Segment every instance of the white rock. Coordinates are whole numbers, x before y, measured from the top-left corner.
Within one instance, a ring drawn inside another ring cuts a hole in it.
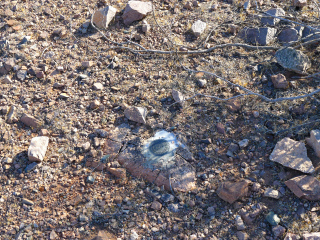
[[[93,89],[96,90],[102,90],[103,88],[103,84],[98,82],[99,83],[94,83],[93,85]]]
[[[181,92],[173,89],[172,92],[173,99],[177,102],[182,106],[184,105],[184,102],[185,98]]]
[[[143,19],[142,30],[144,33],[148,33],[151,29],[151,26],[144,20]]]
[[[192,28],[191,26],[192,31],[196,37],[198,37],[203,33],[205,29],[207,24],[206,23],[201,21],[202,20],[197,20],[192,26]]]
[[[107,6],[106,8],[100,9],[96,11],[95,12],[93,16],[93,22],[97,27],[106,29],[115,16],[118,10],[115,8],[111,6]]]
[[[306,173],[313,173],[315,170],[311,161],[308,157],[307,154],[307,150],[303,142],[299,142],[286,137],[277,143],[274,149],[269,158],[272,161],[277,162],[287,167]]]
[[[46,153],[49,141],[49,138],[46,136],[38,136],[40,137],[35,137],[31,139],[31,142],[28,151],[28,157],[30,161],[35,162],[40,162],[43,160]]]
[[[240,231],[245,229],[246,227],[244,224],[244,223],[240,215],[237,215],[235,218],[237,230],[238,230]]]
[[[141,123],[146,124],[146,120],[145,120],[147,113],[147,109],[142,107],[129,107],[125,109],[124,113],[126,117],[130,120]]]
[[[318,158],[319,156],[320,158],[320,131],[318,130],[312,130],[310,133],[310,138],[306,138],[307,143],[313,148]]]
[[[249,140],[248,139],[244,139],[240,141],[239,140],[238,144],[240,148],[244,148],[248,146],[249,142]]]
[[[280,193],[278,191],[271,188],[267,188],[264,193],[264,196],[267,197],[273,198],[275,199],[279,199],[280,197]]]

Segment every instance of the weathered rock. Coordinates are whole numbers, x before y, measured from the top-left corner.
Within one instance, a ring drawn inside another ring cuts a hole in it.
[[[275,190],[271,188],[267,188],[264,193],[265,198],[266,197],[275,198],[273,199],[278,199],[280,198],[280,194],[279,191]]]
[[[272,17],[262,17],[261,19],[261,23],[267,25],[273,25],[273,26],[280,22],[280,19]],[[268,14],[270,14],[277,17],[285,16],[285,11],[281,8],[273,8],[275,9],[271,9],[265,12]]]
[[[40,137],[35,137],[31,139],[31,141],[30,145],[28,149],[28,155],[29,161],[34,162],[40,162],[44,159],[47,149],[49,141],[49,138],[46,136],[38,136]]]
[[[277,62],[284,68],[288,70],[293,71],[300,74],[305,74],[307,69],[311,67],[311,63],[310,60],[307,55],[306,55],[300,51],[290,47],[286,48],[284,48],[277,51],[275,55]]]
[[[218,124],[217,122],[216,128],[218,133],[222,134],[226,134],[224,125],[223,124],[219,122]]]
[[[9,76],[5,76],[2,81],[4,84],[11,84],[12,82],[11,78]]]
[[[280,219],[276,214],[273,213],[275,212],[269,212],[267,216],[266,217],[267,222],[272,226],[275,226],[279,224],[281,220]]]
[[[320,200],[320,183],[315,177],[306,175],[302,175],[288,180],[285,183],[286,185],[297,197],[306,199],[312,201],[316,201]]]
[[[40,126],[41,122],[32,116],[31,116],[27,114],[23,114],[20,120],[21,122],[30,127],[36,128]]]
[[[59,237],[53,229],[50,233],[49,238],[50,240],[54,240],[59,238]]]
[[[18,109],[13,105],[12,105],[9,110],[7,117],[7,123],[12,123],[16,121],[16,115],[15,117],[16,113],[16,109]]]
[[[273,75],[272,74],[271,79],[275,88],[281,89],[285,89],[288,88],[289,84],[289,83],[286,79],[286,77],[282,74],[276,74],[278,75]]]
[[[82,67],[87,68],[92,67],[94,63],[93,61],[85,61],[81,63]]]
[[[305,240],[320,240],[320,232],[314,232],[312,233],[306,233],[302,235],[302,239]]]
[[[240,198],[247,196],[249,183],[247,180],[241,180],[243,181],[233,182],[222,182],[219,187],[217,191],[218,196],[222,199],[226,201],[231,204]]]
[[[299,39],[299,35],[298,31],[294,28],[289,28],[282,30],[278,36],[278,40],[283,43],[287,43],[291,42],[296,41]]]
[[[89,109],[93,109],[91,110],[96,109],[101,105],[101,104],[99,100],[95,99],[97,100],[95,100],[91,102],[89,107],[91,108]]]
[[[249,240],[249,237],[247,233],[241,231],[237,231],[236,235],[237,235],[238,240]]]
[[[98,83],[94,83],[93,85],[93,89],[96,90],[103,90],[103,84],[99,82]]]
[[[135,21],[140,20],[146,16],[146,15],[152,11],[153,7],[151,2],[133,1],[129,1],[125,9],[122,17],[125,25],[128,25]]]
[[[28,199],[24,198],[22,199],[22,203],[30,206],[34,205],[34,202]]]
[[[144,32],[146,34],[150,32],[151,28],[150,24],[148,24],[144,19],[143,21],[142,28],[142,32]]]
[[[17,79],[21,81],[25,80],[25,79],[27,75],[27,70],[19,70],[16,74]]]
[[[120,178],[122,180],[126,180],[126,169],[122,168],[111,168],[113,167],[107,169],[110,173],[118,178]]]
[[[14,58],[10,58],[6,60],[4,64],[5,69],[8,71],[9,71],[14,67],[15,63],[15,59]]]
[[[239,34],[239,37],[243,38],[248,43],[256,45],[256,44],[263,45],[268,45],[274,41],[276,32],[277,30],[274,28],[266,27],[264,28],[246,28],[242,30]]]
[[[282,238],[286,230],[283,226],[279,225],[278,226],[274,226],[272,229],[273,234],[276,239],[278,239]]]
[[[312,26],[314,27],[307,26],[309,27],[305,27],[302,32],[302,42],[305,42],[313,40],[318,39],[320,38],[320,26]]]
[[[173,89],[172,92],[172,96],[175,101],[179,103],[180,106],[183,106],[184,104],[184,102],[185,98],[181,92]]]
[[[162,206],[162,204],[161,203],[157,201],[153,201],[152,205],[151,203],[151,208],[154,210],[158,211],[161,210]]]
[[[235,219],[237,230],[241,230],[240,231],[245,229],[246,227],[244,224],[244,223],[240,215],[237,215],[235,218]]]
[[[82,148],[84,152],[85,152],[89,151],[91,146],[90,142],[84,142],[86,143],[82,144]]]
[[[106,8],[100,9],[94,12],[92,20],[95,25],[99,28],[104,28],[104,29],[108,28],[109,24],[114,18],[118,10],[115,8],[111,6],[107,6]]]
[[[146,121],[147,109],[142,107],[138,107],[132,106],[134,107],[129,107],[125,109],[124,113],[125,115],[129,120],[144,124],[146,124]]]
[[[319,156],[320,158],[320,130],[316,129],[318,130],[312,130],[310,133],[310,138],[306,138],[307,143],[312,147],[315,152],[318,158]]]
[[[310,159],[308,158],[307,154],[307,150],[303,142],[299,142],[291,139],[287,137],[278,142],[275,147],[269,158],[272,161],[277,162],[287,167],[306,173],[313,173],[315,170]]]
[[[296,7],[300,7],[301,8],[307,5],[307,0],[294,0],[293,2],[293,6]]]
[[[116,236],[115,236],[111,233],[105,230],[100,230],[95,238],[91,239],[94,240],[117,240]]]
[[[284,239],[285,240],[299,240],[300,238],[300,236],[295,234],[289,233],[287,233]]]
[[[201,21],[202,20],[198,20],[192,25],[191,29],[193,33],[196,37],[198,37],[203,33],[206,28],[207,23],[206,25],[206,23]]]
[[[240,148],[244,148],[248,146],[249,142],[249,140],[248,139],[244,139],[240,141],[239,140],[238,144]]]

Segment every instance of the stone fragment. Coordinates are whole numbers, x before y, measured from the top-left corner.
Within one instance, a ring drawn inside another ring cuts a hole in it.
[[[153,7],[151,2],[133,1],[129,1],[127,5],[124,10],[123,16],[122,16],[125,25],[128,25],[135,21],[140,20],[146,16],[146,15],[152,11]]]
[[[309,27],[305,27],[302,31],[302,42],[305,42],[313,40],[318,39],[320,38],[320,26],[312,26],[314,27],[307,26]]]
[[[8,71],[9,71],[15,66],[15,62],[14,58],[10,58],[6,60],[4,64],[5,69]]]
[[[222,134],[226,134],[224,125],[223,124],[219,122],[218,124],[217,122],[216,128],[218,133]]]
[[[312,201],[319,201],[320,199],[320,183],[315,177],[306,175],[302,175],[288,180],[285,183],[288,188],[299,198],[303,198]]]
[[[307,5],[307,0],[293,0],[293,6],[296,7],[302,8],[303,7]]]
[[[287,167],[306,173],[313,173],[315,170],[310,159],[308,158],[307,154],[307,150],[303,142],[299,142],[286,137],[277,143],[273,151],[269,157],[271,161],[277,162],[286,167]]]
[[[126,169],[122,168],[108,168],[107,170],[113,175],[122,180],[126,180]]]
[[[283,43],[287,43],[291,42],[296,41],[299,39],[299,35],[298,31],[294,28],[289,28],[282,30],[278,36],[278,40]]]
[[[40,79],[41,79],[45,77],[45,73],[42,71],[37,71],[36,73],[36,77]]]
[[[31,116],[27,114],[23,114],[21,118],[20,119],[21,122],[30,127],[36,128],[40,126],[41,122],[32,116]]]
[[[283,89],[284,89],[288,88],[289,84],[289,83],[286,79],[286,77],[282,74],[275,74],[277,75],[272,75],[271,77],[272,83],[273,81],[274,88]]]
[[[273,213],[275,212],[269,212],[267,216],[266,217],[267,222],[272,226],[275,226],[279,224],[280,222],[280,218],[275,214]]]
[[[150,24],[148,24],[144,19],[143,21],[142,24],[143,22],[142,27],[142,32],[144,32],[146,34],[150,32],[151,28]]]
[[[179,105],[183,107],[185,98],[181,92],[173,89],[172,92],[172,96],[175,101],[179,103]]]
[[[35,137],[31,139],[31,141],[30,145],[28,149],[28,155],[29,161],[34,162],[40,162],[43,160],[46,153],[49,141],[49,138],[46,136],[38,136],[40,137]]]
[[[5,76],[2,81],[4,84],[11,84],[12,82],[11,78],[9,76]]]
[[[22,199],[22,203],[30,206],[34,205],[34,202],[28,199],[24,198]]]
[[[311,130],[310,134],[310,138],[306,138],[307,143],[312,147],[315,152],[318,158],[319,156],[320,158],[320,130],[316,129],[318,130]]]
[[[293,71],[300,74],[305,74],[307,69],[311,67],[311,63],[309,57],[302,52],[293,48],[289,47],[278,50],[275,55],[277,62],[284,68],[290,71]]]
[[[278,226],[274,226],[272,229],[273,234],[276,239],[280,239],[281,237],[281,240],[284,235],[286,230],[283,226],[279,225]]]
[[[10,107],[7,117],[7,123],[12,123],[16,121],[16,115],[15,117],[16,113],[16,108],[14,105]]]
[[[197,82],[198,86],[202,88],[205,88],[207,84],[207,80],[205,79],[198,79]]]
[[[94,63],[93,61],[85,61],[81,63],[82,67],[87,68],[92,67]]]
[[[24,170],[26,173],[27,173],[35,169],[38,164],[39,163],[33,162],[30,164],[28,164]]]
[[[237,99],[229,99],[231,100],[227,101],[226,106],[231,112],[238,112],[241,108],[241,102],[239,98],[235,98]]]
[[[19,70],[16,74],[17,79],[21,81],[24,81],[27,75],[27,70]]]
[[[284,238],[284,240],[299,240],[300,238],[300,236],[292,233],[287,233]]]
[[[95,100],[91,102],[89,107],[91,107],[89,108],[93,110],[98,108],[101,104],[99,100]]]
[[[241,231],[237,231],[236,235],[237,235],[238,240],[249,240],[249,237],[247,233]]]
[[[239,140],[238,144],[240,148],[244,148],[248,146],[249,142],[249,140],[248,139],[244,139],[240,141]]]
[[[125,109],[124,113],[125,115],[129,120],[144,124],[146,124],[146,121],[147,109],[143,107],[138,107],[132,106],[134,107],[129,107]]]
[[[306,233],[302,235],[302,240],[320,240],[320,232],[315,232],[311,233]]]
[[[236,182],[232,182],[226,181],[228,182],[222,182],[219,187],[217,191],[218,196],[225,201],[226,201],[231,204],[237,200],[247,195],[248,193],[248,189],[249,183],[247,180],[244,180]]]
[[[85,152],[89,151],[91,146],[90,142],[85,142],[82,146],[83,151]]]
[[[111,233],[105,230],[100,230],[95,238],[91,239],[94,240],[117,240],[116,236],[115,236]]]
[[[50,135],[48,130],[46,129],[41,129],[39,133],[40,136],[49,136]]]
[[[90,184],[93,184],[95,180],[93,176],[89,176],[86,178],[86,182]]]
[[[95,129],[95,133],[100,137],[102,138],[106,138],[108,136],[108,132],[106,130],[102,129]]]
[[[184,4],[184,8],[190,10],[193,8],[193,5],[191,1],[189,1]]]
[[[268,45],[274,41],[276,32],[277,31],[275,28],[265,27],[263,28],[246,28],[242,30],[239,34],[239,37],[243,38],[248,43],[256,45],[256,44],[263,45]]]
[[[53,229],[50,233],[49,238],[51,240],[59,239],[59,237],[55,231]]]
[[[93,89],[96,90],[103,90],[103,84],[99,82],[98,83],[94,83],[93,85]]]
[[[135,229],[133,229],[131,230],[130,239],[128,240],[138,240],[139,238],[139,236]]]
[[[280,22],[280,19],[272,17],[262,17],[261,19],[261,23],[265,25],[271,25],[273,26]],[[285,11],[281,8],[273,8],[275,9],[271,9],[267,11],[266,12],[266,13],[277,17],[285,16]]]
[[[236,215],[235,219],[237,230],[238,230],[240,231],[245,229],[246,227],[244,224],[244,223],[240,215]]]
[[[200,20],[198,20],[192,25],[191,29],[193,33],[196,37],[198,37],[203,33],[206,28],[206,25],[208,25],[204,22]]]
[[[107,29],[110,23],[114,18],[118,10],[115,8],[111,6],[107,6],[106,8],[100,9],[94,12],[92,20],[95,25],[99,28],[102,28]]]
[[[158,211],[161,210],[162,206],[162,204],[161,203],[157,201],[153,201],[152,205],[151,203],[151,208],[154,210]]]
[[[264,193],[265,198],[266,197],[275,198],[273,199],[278,199],[280,198],[280,194],[279,191],[275,190],[271,188],[267,188]]]

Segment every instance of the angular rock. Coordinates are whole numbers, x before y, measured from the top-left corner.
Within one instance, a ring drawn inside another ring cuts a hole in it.
[[[305,27],[302,32],[302,42],[305,42],[313,40],[318,39],[320,38],[320,26],[313,26],[312,28],[310,27]]]
[[[107,170],[113,175],[122,180],[126,180],[126,169],[122,168],[108,168]]]
[[[218,124],[217,122],[216,128],[218,133],[226,135],[224,134],[226,134],[224,125],[223,124],[219,122]]]
[[[27,173],[35,169],[38,164],[39,163],[33,162],[30,164],[28,164],[24,170],[26,173]]]
[[[306,233],[302,235],[302,239],[305,240],[320,240],[320,232],[314,232],[312,233]]]
[[[2,81],[4,84],[11,84],[12,82],[11,78],[9,76],[5,76]]]
[[[282,238],[286,230],[283,226],[279,225],[278,226],[274,226],[272,229],[273,234],[276,239],[278,239]]]
[[[157,201],[153,201],[152,205],[151,203],[151,208],[154,210],[158,211],[161,210],[162,206],[162,204],[161,203]]]
[[[135,107],[129,107],[125,109],[124,113],[125,115],[129,120],[144,124],[146,124],[146,118],[145,120],[147,113],[147,109],[142,107],[137,107],[133,106]]]
[[[17,109],[14,105],[10,107],[7,117],[7,123],[12,123],[16,121],[16,116],[15,118],[16,113],[16,109]]]
[[[115,236],[111,233],[107,231],[103,230],[100,230],[95,238],[91,239],[94,240],[117,240],[116,236]]]
[[[306,138],[307,143],[312,147],[315,152],[318,158],[319,156],[320,158],[320,130],[316,129],[318,130],[311,130],[310,134],[310,138]]]
[[[92,61],[85,61],[80,64],[85,68],[88,68],[93,66],[94,62]]]
[[[28,155],[29,161],[34,162],[40,162],[43,160],[46,153],[48,144],[49,142],[49,138],[46,136],[38,136],[40,137],[35,137],[31,139],[31,141],[30,145],[28,149]]]
[[[98,108],[101,104],[99,100],[95,100],[91,102],[89,107],[91,107],[89,108],[93,110]]]
[[[53,229],[50,233],[49,238],[50,240],[54,240],[59,238],[59,237]]]
[[[286,137],[277,143],[273,151],[269,157],[271,161],[277,162],[286,167],[287,167],[306,173],[313,173],[315,170],[310,159],[308,158],[307,154],[307,150],[303,142],[299,142]]]
[[[278,38],[279,42],[286,43],[297,41],[299,39],[299,35],[298,31],[294,28],[288,28],[283,30],[282,30],[278,36]]]
[[[8,58],[4,64],[5,69],[8,71],[9,71],[14,67],[15,63],[15,62],[14,58],[9,58],[9,60]]]
[[[172,92],[172,96],[175,101],[179,103],[180,106],[183,106],[184,104],[184,102],[185,98],[181,92],[173,89]]]
[[[261,23],[265,25],[271,25],[273,26],[280,22],[280,19],[272,17],[262,17],[261,19]],[[265,12],[268,14],[270,14],[277,17],[285,16],[285,11],[281,8],[273,8],[275,9],[271,9]]]
[[[17,79],[21,81],[24,81],[27,75],[27,70],[19,70],[16,74]]]
[[[240,215],[237,215],[235,218],[237,230],[238,230],[240,231],[245,229],[246,227],[244,224],[244,223]]]
[[[93,85],[93,89],[96,90],[103,90],[103,84],[101,83],[94,83]]]
[[[144,32],[146,34],[150,32],[151,28],[150,24],[148,24],[144,19],[143,21],[142,28],[142,32]]]
[[[280,194],[279,191],[275,190],[271,188],[267,188],[264,193],[265,198],[266,197],[275,198],[273,199],[278,199],[280,198]]]
[[[191,29],[193,33],[196,37],[198,37],[203,33],[206,28],[207,23],[206,25],[206,23],[201,21],[202,20],[198,20],[192,25]]]
[[[289,47],[288,48],[284,48],[277,51],[275,55],[277,62],[284,68],[288,70],[293,71],[300,74],[305,74],[307,69],[311,67],[311,63],[309,57],[302,52],[293,48]]]
[[[289,84],[289,83],[286,79],[286,77],[282,74],[278,74],[276,75],[272,75],[271,77],[272,83],[273,81],[274,88],[283,89],[284,89],[288,88]]]
[[[249,183],[247,180],[241,180],[243,181],[233,182],[229,182],[229,181],[221,183],[217,191],[218,196],[225,201],[226,201],[231,204],[240,198],[247,196]]]
[[[99,28],[104,28],[104,29],[108,28],[109,24],[114,18],[118,10],[115,8],[111,6],[107,6],[106,8],[100,9],[94,12],[92,20],[95,25]]]
[[[152,11],[153,7],[151,2],[133,1],[129,1],[127,5],[124,10],[123,16],[122,16],[125,25],[128,25],[135,21],[140,20],[146,16],[146,15]]]
[[[302,8],[303,7],[307,5],[307,0],[294,0],[293,2],[293,6],[296,7]]]
[[[30,127],[36,128],[40,126],[41,122],[32,116],[31,116],[27,114],[23,114],[20,120],[21,122]]]
[[[274,41],[277,30],[274,28],[267,27],[263,28],[246,28],[242,30],[239,34],[240,37],[244,39],[248,43],[256,45],[256,44],[263,45],[268,45]]]
[[[288,180],[285,183],[288,188],[299,198],[303,198],[312,201],[319,201],[320,199],[320,183],[315,177],[306,175],[302,175]]]
[[[300,236],[295,234],[289,233],[288,232],[285,236],[284,240],[299,240],[300,238]]]
[[[22,203],[30,206],[34,205],[34,202],[28,199],[24,198],[22,199]]]
[[[275,214],[273,213],[275,212],[269,212],[267,216],[266,217],[267,222],[272,226],[276,226],[280,223],[281,219]]]
[[[247,233],[241,231],[237,231],[236,235],[237,235],[238,240],[249,240],[249,237]]]

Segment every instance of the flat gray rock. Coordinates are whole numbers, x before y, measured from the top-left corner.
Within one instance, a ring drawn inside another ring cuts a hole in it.
[[[107,6],[106,8],[100,9],[96,11],[95,12],[92,19],[93,22],[97,27],[106,29],[107,27],[108,29],[109,24],[114,18],[118,10],[115,8],[111,6]]]
[[[300,171],[306,173],[313,173],[315,170],[311,161],[308,157],[307,154],[307,150],[303,142],[299,142],[286,137],[277,143],[274,149],[269,158],[272,161],[277,162],[286,167]]]
[[[306,74],[306,70],[311,67],[311,63],[310,60],[307,55],[300,51],[290,47],[286,48],[284,48],[277,51],[275,55],[277,62],[284,68],[290,71],[293,71],[300,74]]]
[[[297,41],[299,38],[299,32],[294,28],[289,28],[282,30],[278,36],[279,43],[280,42],[285,43],[294,42],[292,41]]]
[[[274,41],[277,30],[274,28],[266,27],[262,27],[264,28],[246,28],[242,30],[239,34],[239,37],[243,39],[248,43],[255,45],[257,44],[260,45],[268,45]]]
[[[43,160],[46,153],[48,144],[49,142],[49,138],[46,136],[42,136],[38,137],[35,137],[31,139],[31,141],[30,145],[28,149],[28,155],[29,161],[34,162],[40,162]]]
[[[261,23],[265,25],[271,25],[273,26],[280,22],[280,19],[272,17],[262,17],[261,19]],[[281,8],[273,8],[275,9],[271,9],[265,12],[269,14],[270,14],[274,16],[281,17],[281,16],[285,16],[285,11]]]
[[[142,107],[137,107],[133,106],[135,107],[129,107],[125,109],[124,113],[125,115],[129,120],[144,124],[146,124],[146,121],[147,109]]]

